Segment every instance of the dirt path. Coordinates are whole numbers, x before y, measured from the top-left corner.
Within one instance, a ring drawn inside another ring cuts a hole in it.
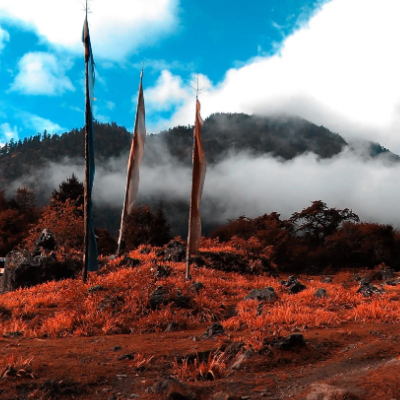
[[[151,393],[150,387],[169,378],[171,374],[171,364],[175,358],[183,358],[192,354],[218,349],[218,342],[212,340],[194,341],[193,337],[204,333],[207,323],[194,330],[156,334],[133,335],[118,335],[95,337],[76,337],[53,339],[0,339],[0,358],[14,354],[26,359],[33,357],[32,366],[36,379],[11,377],[0,381],[0,399],[8,400],[37,399],[130,399],[137,395],[139,399],[159,399],[166,398],[164,393]],[[215,392],[222,391],[231,395],[232,399],[248,396],[252,399],[317,399],[313,393],[327,387],[315,384],[326,384],[345,390],[357,399],[400,399],[399,380],[396,376],[400,376],[399,343],[398,326],[385,324],[346,324],[333,329],[315,329],[303,333],[308,346],[290,351],[270,350],[246,360],[239,369],[223,379],[189,384],[190,390],[201,400],[210,400]],[[154,356],[146,371],[137,370],[131,357],[139,353],[146,358]],[[240,331],[240,336],[247,334]]]

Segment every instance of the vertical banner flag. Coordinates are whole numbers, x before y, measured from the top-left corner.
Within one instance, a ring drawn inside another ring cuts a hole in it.
[[[98,260],[97,247],[92,218],[92,192],[95,174],[94,151],[94,137],[92,105],[94,91],[95,77],[94,62],[90,40],[88,23],[86,14],[83,30],[82,40],[85,48],[86,78],[86,96],[85,127],[85,157],[86,165],[85,188],[85,248],[85,258],[85,263],[88,271],[98,271]]]
[[[131,213],[138,192],[139,182],[139,169],[142,159],[144,151],[144,146],[146,134],[145,121],[145,111],[143,91],[142,87],[143,69],[140,78],[137,106],[134,129],[130,150],[127,168],[127,174],[125,195],[122,212],[120,229],[118,241],[118,248],[117,253],[119,254],[121,250],[121,244],[123,239],[125,218]]]
[[[200,115],[200,104],[198,100],[196,100],[196,115],[194,131],[194,138],[192,160],[193,165],[192,178],[192,188],[190,206],[188,242],[188,249],[190,253],[194,253],[199,250],[201,234],[200,203],[204,183],[206,168],[206,162],[201,139],[201,130],[204,123]]]

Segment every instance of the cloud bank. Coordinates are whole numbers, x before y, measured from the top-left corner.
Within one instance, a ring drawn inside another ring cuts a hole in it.
[[[200,95],[204,117],[216,112],[243,112],[249,114],[271,115],[284,113],[297,115],[340,134],[348,140],[363,138],[379,142],[396,153],[400,153],[400,54],[398,50],[400,2],[396,0],[334,0],[327,3],[306,23],[301,28],[285,39],[277,55],[251,58],[244,66],[228,70],[223,80],[215,85],[199,84],[206,87]],[[176,108],[171,118],[163,121],[163,128],[178,125],[194,124],[194,95],[179,76],[173,75],[166,70],[162,72],[159,81],[145,93],[145,100],[156,103],[153,93],[164,92],[167,85],[170,95],[169,103]],[[168,103],[164,102],[163,107],[168,108]]]
[[[115,0],[111,3],[106,0],[97,0],[89,3],[91,12],[89,19],[93,47],[96,53],[96,57],[117,61],[123,60],[127,55],[138,50],[141,46],[149,46],[165,35],[171,33],[178,26],[179,0]],[[26,29],[36,32],[42,39],[59,48],[78,54],[82,53],[81,35],[84,18],[84,1],[55,0],[2,0],[0,4],[0,19],[22,26]]]
[[[400,214],[398,210],[398,200],[400,196],[400,187],[397,182],[400,171],[400,164],[389,164],[381,158],[365,160],[347,148],[342,153],[330,159],[319,160],[315,154],[311,153],[297,157],[290,161],[282,162],[270,156],[256,157],[246,153],[231,154],[219,163],[208,167],[206,175],[201,212],[204,221],[224,223],[229,218],[235,218],[241,215],[252,217],[276,211],[284,218],[288,218],[292,213],[307,208],[312,200],[323,200],[329,207],[350,208],[364,221],[388,224],[400,229]],[[189,202],[191,175],[191,169],[179,164],[164,153],[164,159],[159,159],[157,163],[147,162],[142,166],[138,200],[158,199],[164,202],[173,201]],[[127,154],[120,157],[108,160],[105,164],[97,163],[93,197],[95,203],[117,209],[121,207],[125,185]],[[82,181],[84,170],[83,162],[69,159],[60,164],[50,163],[47,167],[24,179],[16,182],[10,189],[11,194],[18,186],[27,185],[37,192],[46,192],[49,196],[54,188],[58,188],[59,183],[74,172]]]

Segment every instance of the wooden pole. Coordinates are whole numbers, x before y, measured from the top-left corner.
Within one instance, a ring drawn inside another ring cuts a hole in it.
[[[191,252],[190,248],[191,244],[191,238],[192,216],[192,205],[193,193],[194,171],[194,159],[196,139],[195,134],[195,126],[193,131],[193,135],[192,158],[192,180],[190,202],[189,214],[188,229],[188,234],[186,254],[186,268],[185,279],[191,280],[190,269],[190,260]],[[196,124],[197,113],[197,109],[198,91],[199,93],[198,84],[198,79],[197,77],[196,101],[196,105],[195,124]]]
[[[88,134],[89,136],[88,127],[90,122],[89,119],[91,116],[89,112],[90,107],[89,90],[89,80],[88,76],[89,62],[89,57],[85,56],[85,83],[86,89],[85,112],[85,172],[84,195],[84,264],[83,268],[82,277],[83,282],[87,281],[89,246],[89,203],[90,199],[89,194],[89,155]]]

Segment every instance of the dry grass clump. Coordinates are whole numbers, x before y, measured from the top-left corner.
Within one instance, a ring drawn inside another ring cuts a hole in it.
[[[191,363],[187,357],[179,362],[176,358],[172,363],[173,375],[177,377],[181,381],[214,380],[218,378],[223,378],[228,373],[228,361],[229,357],[218,349],[217,351],[210,353],[206,361],[201,361],[198,355]]]
[[[34,357],[26,358],[21,357],[16,354],[10,354],[12,355],[5,356],[0,364],[0,379],[3,379],[13,377],[25,377],[36,378],[32,372],[32,362]]]

